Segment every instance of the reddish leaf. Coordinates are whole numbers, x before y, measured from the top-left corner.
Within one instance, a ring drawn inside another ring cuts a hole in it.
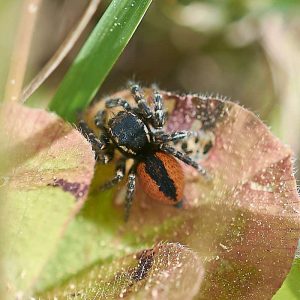
[[[124,255],[124,250],[134,253],[136,249],[143,249],[161,241],[178,242],[189,247],[193,253],[197,253],[204,276],[195,297],[201,299],[269,299],[280,286],[291,266],[300,232],[300,203],[293,174],[290,149],[282,144],[254,114],[232,102],[196,95],[178,95],[167,92],[162,92],[170,115],[167,126],[168,131],[191,129],[198,132],[200,140],[190,139],[187,144],[190,155],[207,169],[210,179],[203,178],[192,168],[183,164],[186,183],[185,187],[183,209],[167,206],[150,199],[137,183],[137,190],[129,222],[125,224],[122,218],[123,208],[119,201],[124,199],[124,187],[109,204],[104,204],[110,194],[95,193],[90,197],[89,205],[78,220],[74,220],[67,239],[61,243],[61,249],[65,250],[63,255],[59,252],[53,263],[54,265],[68,255],[68,251],[72,251],[73,258],[57,271],[50,267],[50,271],[59,273],[60,278],[73,275],[69,270],[75,271],[85,268],[97,260],[113,259],[112,266],[118,266],[119,257]],[[99,101],[87,112],[86,117],[91,121],[96,111],[104,105],[104,101]],[[128,90],[109,96],[112,98],[123,97],[134,103]],[[156,288],[151,287],[145,299],[151,299]],[[131,296],[136,299],[142,290],[137,289]],[[146,95],[151,103],[151,90],[147,90]],[[164,289],[169,290],[168,282],[163,282]],[[192,299],[193,295],[186,295],[185,299]],[[180,280],[185,281],[188,276],[184,275]],[[180,150],[182,145],[176,145]],[[122,213],[116,214],[116,209]],[[110,220],[109,215],[115,220]],[[42,285],[47,285],[47,280]],[[95,208],[99,208],[95,214]]]

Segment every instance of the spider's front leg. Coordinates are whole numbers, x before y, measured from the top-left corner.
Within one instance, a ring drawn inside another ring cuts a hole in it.
[[[139,85],[134,83],[131,83],[130,85],[130,89],[134,99],[138,106],[143,116],[147,119],[148,119],[152,120],[153,116],[153,113],[151,109],[147,103],[145,99],[145,97]]]
[[[114,155],[114,152],[112,148],[108,138],[105,133],[102,133],[99,138],[95,135],[94,131],[88,127],[87,123],[83,120],[79,120],[79,128],[87,140],[91,143],[92,147],[95,152],[95,157],[97,161],[103,164],[107,164],[110,160],[111,161]],[[101,125],[100,128],[102,128]]]
[[[166,113],[163,104],[163,100],[162,96],[159,92],[155,90],[154,93],[153,97],[154,105],[154,113],[151,108],[148,104],[142,91],[142,90],[138,84],[133,83],[132,82],[130,86],[131,92],[143,116],[147,119],[149,119],[152,125],[155,129],[160,129],[164,126],[166,119]]]
[[[130,214],[130,211],[132,204],[134,194],[136,183],[136,165],[134,164],[130,169],[128,175],[128,179],[126,196],[125,203],[125,221],[129,221],[128,220]]]
[[[97,138],[97,137],[92,129],[89,128],[87,124],[84,120],[80,120],[79,123],[79,128],[85,137],[91,144],[95,151],[99,151],[104,149],[107,148],[108,144],[109,144],[109,140],[106,136],[105,134],[101,134],[99,138]]]
[[[116,98],[114,99],[110,99],[106,100],[106,104],[105,102],[106,108],[108,108],[123,107],[124,109],[128,111],[132,110],[132,109],[129,103],[125,100],[121,98]]]
[[[200,164],[195,161],[190,157],[186,154],[176,150],[176,149],[166,144],[162,144],[160,147],[162,151],[174,156],[188,165],[192,166],[194,168],[206,178],[209,179],[209,176],[207,172]]]

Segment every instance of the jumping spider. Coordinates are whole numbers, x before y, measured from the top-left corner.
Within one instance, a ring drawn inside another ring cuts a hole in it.
[[[125,219],[128,219],[135,188],[136,174],[139,178],[139,181],[144,190],[151,198],[162,202],[169,205],[177,205],[182,201],[184,184],[184,177],[182,168],[177,160],[178,159],[191,166],[201,173],[205,177],[207,171],[199,164],[193,160],[186,154],[178,151],[167,143],[174,142],[187,138],[195,133],[191,131],[178,131],[171,133],[167,133],[162,129],[166,121],[166,112],[164,108],[162,95],[157,91],[153,91],[153,97],[154,109],[148,105],[142,90],[138,84],[130,84],[130,91],[137,105],[131,106],[127,100],[120,98],[115,98],[106,100],[105,105],[105,109],[98,111],[95,117],[95,126],[101,130],[100,136],[96,136],[93,130],[89,128],[85,121],[81,120],[79,126],[83,134],[91,143],[96,154],[97,160],[101,163],[105,164],[114,158],[114,151],[117,150],[121,153],[121,158],[116,161],[115,176],[101,187],[101,190],[109,189],[121,181],[125,175],[125,164],[127,159],[133,159],[134,162],[128,173],[128,177],[127,190],[125,202]],[[108,118],[108,110],[118,108],[118,112]]]

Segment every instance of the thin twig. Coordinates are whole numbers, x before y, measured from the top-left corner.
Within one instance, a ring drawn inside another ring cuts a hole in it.
[[[18,26],[17,35],[14,45],[12,54],[11,61],[5,92],[5,101],[15,101],[19,98],[21,91],[25,74],[30,48],[33,33],[37,15],[41,2],[41,0],[24,0],[22,9],[21,18],[20,22]]]
[[[74,29],[71,31],[52,57],[30,83],[24,89],[20,98],[20,102],[25,102],[41,85],[51,74],[60,64],[70,51],[73,47],[93,16],[97,9],[101,1],[102,0],[91,0],[83,15]]]

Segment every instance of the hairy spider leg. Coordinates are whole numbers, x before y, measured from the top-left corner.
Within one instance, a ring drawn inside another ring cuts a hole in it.
[[[130,210],[132,205],[133,197],[135,189],[136,183],[136,169],[137,165],[135,163],[130,169],[128,175],[128,179],[126,196],[125,201],[125,221],[129,221],[128,220],[130,214]]]
[[[168,145],[164,144],[162,144],[160,148],[161,148],[161,150],[169,154],[174,156],[188,165],[192,166],[194,168],[205,177],[207,178],[208,175],[206,170],[198,163],[192,159],[186,154],[176,150],[176,149]]]
[[[109,142],[108,138],[104,135],[106,134],[101,134],[99,138],[97,138],[94,132],[89,128],[87,124],[84,120],[80,120],[79,123],[79,127],[81,131],[85,137],[92,145],[95,149],[96,150],[102,150],[106,148],[108,146]]]
[[[174,142],[187,138],[191,136],[197,136],[197,132],[193,131],[176,131],[172,133],[156,132],[154,133],[156,142],[161,143]]]
[[[154,101],[154,108],[153,125],[155,129],[160,129],[164,126],[166,119],[166,113],[164,108],[162,95],[157,91],[154,91],[153,99]]]
[[[142,112],[143,116],[151,121],[151,123],[155,129],[160,129],[164,126],[166,119],[166,113],[163,104],[163,99],[161,95],[161,94],[156,91],[154,91],[153,99],[154,103],[154,114],[152,111],[151,107],[148,105],[142,90],[138,84],[132,83],[130,85],[131,92],[138,106],[138,107]]]
[[[96,126],[100,129],[104,130],[106,132],[104,124],[105,122],[106,112],[103,110],[99,110],[101,111],[98,111],[95,117],[94,122]]]
[[[114,99],[110,99],[106,100],[106,104],[105,102],[106,108],[109,108],[122,107],[126,110],[129,111],[133,110],[132,109],[129,103],[125,100],[121,98],[116,98]]]
[[[144,95],[139,85],[134,83],[130,83],[130,89],[136,103],[137,103],[138,107],[141,111],[143,116],[147,119],[153,120],[153,114],[151,109],[147,103],[145,99]]]
[[[103,191],[111,188],[117,184],[123,179],[125,175],[126,159],[127,158],[122,157],[116,162],[115,173],[115,174],[113,178],[105,183],[96,190],[99,191]]]
[[[85,137],[91,144],[95,153],[95,159],[99,162],[103,164],[107,164],[113,158],[114,154],[114,150],[110,147],[111,145],[105,133],[102,133],[99,138],[97,138],[94,132],[88,126],[84,120],[80,120],[79,123],[79,127],[81,131]]]

